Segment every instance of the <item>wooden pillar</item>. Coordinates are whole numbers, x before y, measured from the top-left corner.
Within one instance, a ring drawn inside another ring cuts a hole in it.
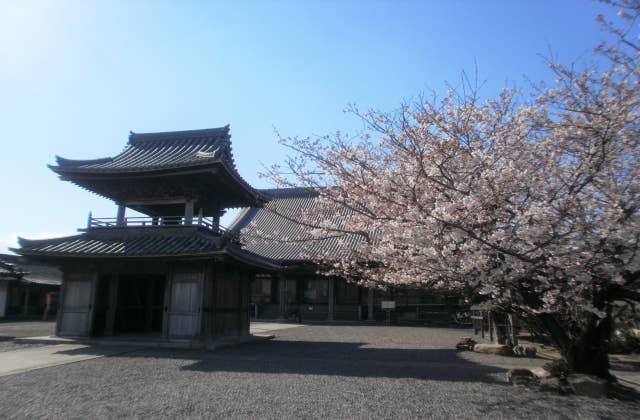
[[[4,317],[6,314],[6,307],[8,302],[9,290],[8,281],[6,281],[0,280],[0,318]]]
[[[193,221],[194,213],[194,200],[190,200],[185,203],[185,220],[184,224],[187,225],[192,225]]]
[[[364,289],[360,286],[356,286],[358,287],[358,302],[357,300],[358,306],[358,310],[357,317],[358,321],[362,321],[363,317],[363,313],[362,296],[362,289]]]
[[[220,219],[225,213],[225,211],[223,210],[218,209],[215,213],[214,211],[213,220],[213,230],[218,231],[220,227]]]
[[[494,322],[491,309],[488,312],[488,316],[489,334],[490,340],[493,344],[494,340],[494,333],[493,326]]]
[[[162,332],[163,339],[167,339],[169,335],[169,313],[171,301],[171,290],[173,282],[173,269],[171,268],[167,274],[165,284],[164,296],[163,303],[163,311]]]
[[[205,341],[210,342],[214,334],[214,313],[213,309],[214,303],[214,297],[212,289],[213,283],[213,263],[206,263],[204,266],[204,274],[202,290],[202,326],[201,330]]]
[[[151,284],[147,287],[146,292],[144,309],[145,325],[145,331],[149,333],[152,329],[153,301],[155,287],[156,283],[155,279],[149,279]]]
[[[518,345],[517,326],[517,318],[515,314],[514,314],[509,313],[507,317],[507,325],[509,337],[509,340],[512,346]]]
[[[125,224],[125,216],[126,208],[125,206],[120,204],[117,211],[116,222],[117,226],[124,226]]]
[[[286,279],[281,273],[278,277],[278,286],[279,308],[279,318],[283,320],[286,316],[287,307],[286,296]]]
[[[58,305],[56,315],[55,334],[56,336],[60,334],[62,318],[65,299],[66,297],[66,290],[67,288],[65,279],[64,281],[65,273],[63,270],[63,280],[60,289],[58,299]]]
[[[27,286],[25,289],[25,294],[23,308],[23,315],[25,315],[25,316],[29,314],[30,292],[30,288]]]
[[[242,309],[243,301],[243,297],[245,292],[244,287],[244,278],[245,278],[243,270],[237,268],[234,272],[234,276],[239,282],[237,306],[236,315],[237,313],[237,322],[235,330],[233,333],[234,336],[239,336],[244,335],[244,331],[243,318],[244,312]]]
[[[106,315],[105,329],[104,334],[106,336],[111,336],[114,334],[117,309],[117,299],[118,293],[119,279],[117,275],[112,275],[109,279],[109,291]]]
[[[367,302],[368,306],[367,321],[372,322],[374,321],[374,289],[369,287],[368,291]]]
[[[328,314],[327,319],[329,320],[333,320],[334,318],[334,314],[335,292],[335,280],[332,276],[328,280]]]

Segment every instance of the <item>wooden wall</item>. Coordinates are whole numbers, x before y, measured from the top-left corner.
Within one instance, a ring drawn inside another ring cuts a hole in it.
[[[61,294],[61,309],[58,315],[57,334],[65,336],[88,336],[92,334],[93,322],[93,310],[96,300],[97,279],[99,275],[117,282],[118,276],[125,275],[166,274],[163,323],[163,338],[170,339],[208,340],[231,336],[240,336],[249,334],[249,324],[248,309],[250,275],[246,267],[231,261],[221,261],[212,259],[177,262],[158,261],[156,265],[149,261],[141,263],[137,268],[135,264],[110,262],[105,264],[99,263],[86,269],[79,265],[69,264],[64,271],[64,279]],[[102,299],[115,307],[116,287],[109,287],[109,298]],[[113,332],[113,317],[108,315],[104,331],[105,336]]]
[[[211,332],[211,336],[215,337],[230,336],[239,336],[249,334],[248,305],[248,298],[249,290],[248,288],[249,278],[248,274],[237,265],[229,263],[220,263],[212,265],[212,290],[213,294],[211,300],[213,304],[213,319]]]
[[[58,314],[56,333],[61,336],[77,336],[81,337],[90,335],[92,329],[94,296],[97,278],[96,272],[89,270],[78,270],[76,271],[65,271],[63,274],[63,283],[61,295],[61,307]]]

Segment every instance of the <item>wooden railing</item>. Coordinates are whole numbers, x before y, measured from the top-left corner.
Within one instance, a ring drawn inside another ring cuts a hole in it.
[[[186,218],[182,216],[172,216],[150,217],[146,216],[126,217],[120,221],[116,218],[97,218],[90,215],[88,221],[88,228],[104,228],[127,227],[160,227],[183,226],[199,226],[220,234],[226,233],[227,229],[215,223],[214,219],[210,217],[195,217],[190,221]]]

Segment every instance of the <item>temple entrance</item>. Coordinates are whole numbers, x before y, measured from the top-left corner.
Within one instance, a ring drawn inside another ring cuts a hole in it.
[[[162,331],[165,285],[165,277],[161,275],[121,275],[116,278],[109,276],[100,277],[97,284],[94,316],[93,331],[93,336],[129,334],[149,334],[160,335]]]
[[[157,275],[139,276],[124,276],[119,276],[117,290],[117,301],[114,326],[114,334],[149,333],[161,334],[162,330],[165,286],[165,277]]]

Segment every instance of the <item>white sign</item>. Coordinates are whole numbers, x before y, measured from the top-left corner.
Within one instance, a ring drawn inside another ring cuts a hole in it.
[[[384,310],[395,310],[395,301],[382,301],[381,304],[381,308]]]

